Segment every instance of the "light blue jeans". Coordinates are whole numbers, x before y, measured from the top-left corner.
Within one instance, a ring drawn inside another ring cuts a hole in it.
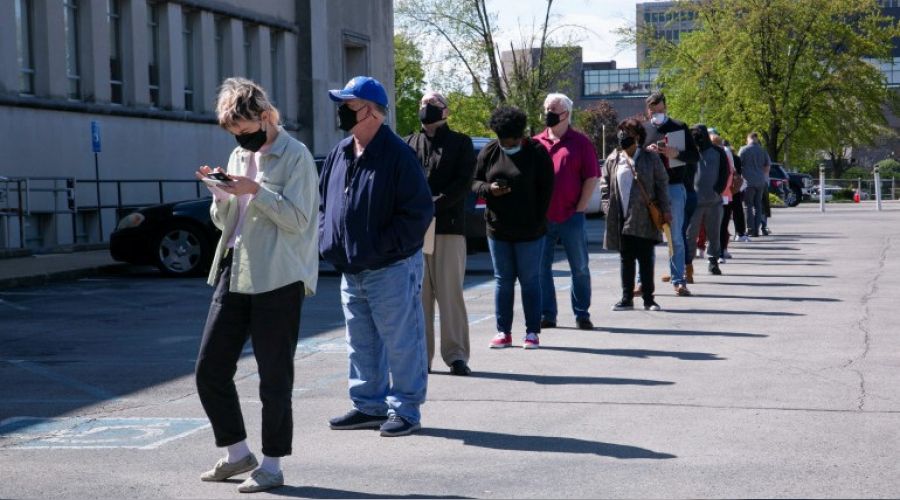
[[[495,284],[495,303],[496,327],[498,332],[511,333],[513,320],[515,285],[517,278],[521,286],[522,304],[525,318],[526,332],[540,333],[541,299],[540,270],[544,237],[524,242],[511,242],[496,240],[488,236],[488,243],[494,269]]]
[[[342,303],[346,324],[349,364],[349,395],[355,409],[370,415],[397,415],[412,423],[418,423],[421,417],[419,407],[425,401],[427,386],[427,355],[424,318],[421,299],[421,290],[423,275],[423,257],[421,252],[381,269],[343,275],[341,287]]]
[[[682,183],[668,185],[668,193],[670,201],[672,221],[670,225],[672,237],[673,254],[670,260],[669,265],[672,285],[682,285],[686,284],[685,277],[685,241],[682,236],[685,222],[685,208],[687,193],[683,184]]]
[[[572,276],[571,297],[572,308],[576,319],[590,319],[589,309],[591,301],[591,278],[588,264],[589,260],[585,223],[585,213],[575,213],[567,220],[559,224],[548,222],[548,230],[545,236],[541,268],[542,319],[556,322],[558,310],[552,270],[557,240],[561,241],[564,248]]]

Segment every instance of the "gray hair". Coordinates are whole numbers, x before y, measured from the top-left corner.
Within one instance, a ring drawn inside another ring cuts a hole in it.
[[[571,121],[571,114],[573,107],[573,101],[569,97],[564,94],[560,93],[552,93],[547,95],[544,102],[544,108],[557,102],[562,104],[565,109],[570,114],[569,119]]]

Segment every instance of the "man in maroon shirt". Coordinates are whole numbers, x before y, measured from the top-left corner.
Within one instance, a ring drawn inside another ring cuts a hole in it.
[[[542,301],[542,328],[552,328],[556,326],[558,312],[552,270],[556,242],[562,242],[572,275],[571,298],[572,306],[578,329],[589,330],[593,328],[589,312],[591,297],[591,285],[585,225],[585,211],[599,178],[599,166],[595,150],[589,138],[571,128],[572,101],[563,94],[549,94],[544,103],[546,129],[534,137],[548,152],[553,162],[555,175],[553,194],[547,214],[548,226],[542,259],[541,281]]]

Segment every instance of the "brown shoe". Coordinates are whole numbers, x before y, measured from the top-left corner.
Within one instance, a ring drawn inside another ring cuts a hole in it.
[[[689,285],[694,283],[693,274],[694,270],[692,264],[687,264],[686,266],[685,273],[686,281]]]
[[[669,275],[664,275],[661,277],[661,281],[667,283],[671,281],[671,276]]]
[[[681,296],[685,297],[690,296],[692,295],[685,285],[681,284],[683,285],[675,285],[674,289],[677,296]]]

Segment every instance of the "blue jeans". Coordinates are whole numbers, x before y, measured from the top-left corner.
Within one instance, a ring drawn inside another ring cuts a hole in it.
[[[540,333],[541,299],[540,274],[544,237],[524,242],[511,242],[496,240],[488,236],[488,243],[494,269],[495,283],[495,302],[496,326],[498,332],[511,333],[512,329],[515,286],[517,278],[521,287],[522,302],[525,318],[526,332]]]
[[[577,319],[586,319],[590,317],[589,310],[591,299],[591,284],[584,213],[575,213],[569,219],[559,224],[548,222],[548,231],[545,236],[541,266],[542,319],[556,322],[558,311],[552,270],[557,239],[562,242],[572,275],[571,301],[574,314]]]
[[[420,421],[419,406],[425,402],[427,386],[427,369],[425,329],[421,297],[423,273],[423,255],[419,253],[384,268],[343,275],[341,287],[342,303],[346,324],[349,364],[349,394],[355,409],[370,415],[396,414],[413,424]]]
[[[673,254],[670,259],[669,266],[670,270],[671,282],[674,285],[682,285],[686,284],[685,277],[685,241],[683,236],[683,232],[685,225],[685,208],[687,201],[687,194],[684,184],[670,184],[668,187],[668,193],[670,200],[672,221],[670,225],[672,237]]]

